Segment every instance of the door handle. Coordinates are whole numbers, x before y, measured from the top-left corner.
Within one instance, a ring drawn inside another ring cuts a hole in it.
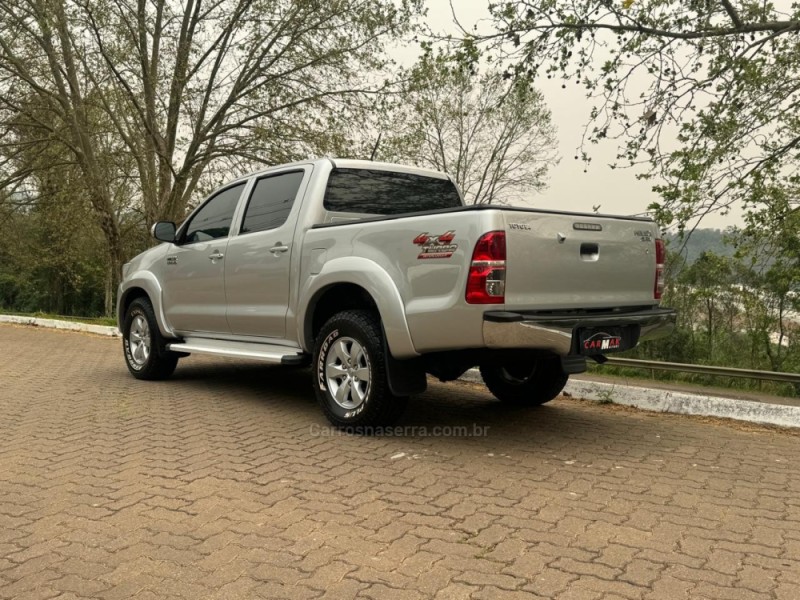
[[[213,262],[219,259],[225,258],[223,253],[221,253],[217,250],[214,254],[209,255],[209,259]]]
[[[278,242],[276,245],[271,248],[270,247],[270,252],[276,255],[280,253],[284,253],[288,251],[290,246],[284,245],[282,243]]]

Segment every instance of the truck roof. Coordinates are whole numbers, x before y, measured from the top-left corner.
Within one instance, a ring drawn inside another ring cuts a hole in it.
[[[381,170],[424,176],[439,179],[450,179],[446,173],[435,170],[394,163],[380,162],[364,160],[334,158],[326,157],[317,159],[311,159],[271,166],[251,172],[232,181],[227,185],[256,176],[269,173],[275,170],[294,166],[317,165],[329,162],[335,168]]]
[[[330,159],[336,168],[357,169],[383,170],[406,173],[440,179],[449,179],[448,175],[440,171],[412,166],[393,163],[378,162],[365,160],[345,159]]]

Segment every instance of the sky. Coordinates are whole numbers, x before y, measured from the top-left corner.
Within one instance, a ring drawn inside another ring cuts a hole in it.
[[[574,158],[590,114],[591,104],[585,95],[585,90],[572,86],[562,89],[562,80],[544,78],[537,81],[537,87],[542,91],[558,131],[560,163],[550,170],[548,190],[532,195],[528,204],[535,207],[585,212],[592,212],[594,206],[600,205],[600,213],[626,215],[644,213],[647,206],[660,198],[651,190],[652,182],[638,180],[635,174],[643,172],[629,168],[612,170],[609,165],[616,158],[617,144],[613,141],[591,147],[592,163],[587,167],[583,162]],[[488,8],[489,0],[454,0],[456,15],[466,29],[489,18]],[[428,13],[427,22],[435,31],[457,34],[448,0],[427,0]],[[708,215],[702,222],[702,227],[724,228],[738,223],[736,216]],[[399,51],[399,60],[412,63],[418,50],[411,46]],[[482,29],[489,29],[489,22],[484,22]]]

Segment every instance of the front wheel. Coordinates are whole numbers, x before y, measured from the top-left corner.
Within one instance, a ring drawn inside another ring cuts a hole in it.
[[[400,415],[405,407],[407,398],[394,396],[389,389],[382,332],[379,319],[373,311],[359,310],[348,310],[334,315],[322,328],[316,339],[314,350],[314,385],[316,396],[328,420],[337,427],[357,428],[391,425]]]
[[[563,372],[558,357],[534,359],[530,361],[511,362],[507,364],[488,364],[480,366],[480,373],[489,391],[499,400],[506,403],[522,406],[538,406],[550,401],[560,394],[567,382],[569,376]]]
[[[131,374],[138,379],[149,380],[167,379],[173,373],[177,365],[179,354],[166,350],[164,339],[160,333],[152,305],[147,298],[137,298],[131,304],[126,314],[122,329],[124,354],[127,366]]]

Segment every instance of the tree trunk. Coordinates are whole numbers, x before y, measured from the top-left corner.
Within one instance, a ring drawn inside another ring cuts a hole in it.
[[[115,287],[114,283],[115,279],[114,274],[115,270],[113,265],[110,264],[106,272],[105,284],[104,315],[107,317],[114,317],[114,291]]]
[[[711,300],[707,300],[706,305],[707,303],[708,335],[708,359],[710,362],[713,358],[713,303]]]

